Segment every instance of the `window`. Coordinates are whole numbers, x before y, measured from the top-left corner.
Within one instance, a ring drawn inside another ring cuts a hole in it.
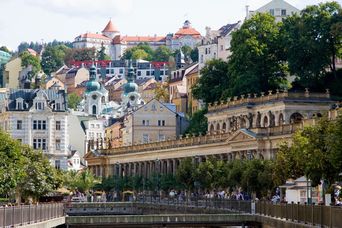
[[[17,107],[18,105],[17,109],[19,110],[22,110],[23,108],[23,102],[21,101],[17,101]]]
[[[202,54],[200,57],[200,62],[203,63],[204,62],[204,58]]]
[[[143,142],[144,143],[148,143],[149,141],[149,135],[147,134],[143,134],[143,140],[142,138]]]
[[[57,111],[61,110],[61,104],[60,103],[56,103],[56,107],[55,110]]]
[[[96,128],[99,129],[100,128],[100,124],[96,124]]]
[[[165,141],[165,135],[163,134],[159,134],[158,137],[158,141]]]
[[[205,48],[205,54],[208,54],[208,50],[209,49]]]
[[[146,75],[149,76],[150,76],[150,71],[146,71]]]
[[[161,120],[158,120],[158,126],[161,126]]]
[[[222,52],[224,50],[224,46],[222,45],[220,47]]]
[[[160,75],[163,76],[164,75],[164,71],[160,71]]]
[[[55,167],[56,169],[60,169],[60,160],[55,160]]]
[[[156,105],[154,103],[152,106],[152,111],[156,111]]]
[[[35,106],[36,106],[36,110],[44,110],[44,103],[42,102],[37,102]]]
[[[45,150],[47,149],[46,144],[46,139],[42,139],[38,138],[40,139],[33,139],[33,148],[36,149],[40,149]]]
[[[165,126],[165,120],[162,120],[162,126]]]
[[[165,120],[158,120],[158,126],[165,126]]]
[[[273,16],[274,16],[274,9],[270,9],[269,13]]]
[[[61,148],[61,140],[60,139],[56,139],[56,150],[60,150]]]
[[[114,74],[114,69],[111,69],[111,74]]]
[[[56,121],[56,130],[61,130],[61,121]]]
[[[17,130],[22,130],[22,120],[17,120]]]
[[[151,71],[151,75],[154,75],[154,71]]]
[[[137,74],[139,76],[141,76],[141,71],[138,71]]]
[[[121,74],[123,74],[123,69],[121,67],[119,70],[120,75]]]
[[[281,12],[281,16],[286,16],[286,9],[282,9]]]
[[[93,124],[91,124],[91,128],[94,128],[95,125]]]
[[[44,120],[34,120],[33,123],[33,129],[36,130],[46,130],[46,121]]]
[[[146,126],[149,126],[149,120],[146,120]]]

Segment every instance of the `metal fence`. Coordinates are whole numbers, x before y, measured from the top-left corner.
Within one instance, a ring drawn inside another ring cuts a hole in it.
[[[26,205],[15,206],[7,207],[0,207],[0,227],[13,227],[23,225],[36,223],[64,216],[64,203],[52,203],[50,204]]]
[[[302,204],[272,204],[271,202],[263,201],[258,201],[255,205],[255,209],[256,213],[261,215],[268,216],[276,218],[285,219],[290,221],[302,223],[307,224],[314,226],[329,227],[341,227],[342,223],[342,207],[327,206],[319,205],[310,204],[312,205]]]

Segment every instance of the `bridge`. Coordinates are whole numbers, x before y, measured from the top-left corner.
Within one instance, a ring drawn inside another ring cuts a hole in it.
[[[259,227],[263,226],[270,227],[340,227],[342,223],[342,208],[329,206],[298,204],[276,204],[266,201],[247,201],[220,199],[194,198],[187,198],[182,200],[167,198],[161,198],[145,197],[134,202],[109,202],[87,203],[75,203],[65,204],[59,203],[31,205],[24,205],[0,208],[0,227],[55,227],[64,224],[71,228],[76,227],[144,227],[203,226],[242,226]]]
[[[80,203],[67,205],[65,209],[66,216],[66,224],[70,227],[161,227],[184,226],[244,226],[259,227],[263,226],[274,227],[339,227],[342,222],[342,208],[318,205],[294,204],[274,204],[264,201],[246,201],[219,199],[205,199],[191,198],[181,201],[173,199],[156,199],[150,198],[150,200],[145,200],[133,202],[85,203]]]

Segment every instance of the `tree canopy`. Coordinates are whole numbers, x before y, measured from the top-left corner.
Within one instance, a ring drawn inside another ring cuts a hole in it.
[[[45,157],[41,151],[36,151],[25,145],[20,144],[20,142],[12,138],[7,134],[1,131],[0,132],[0,139],[2,143],[0,146],[0,194],[16,195],[16,196],[19,201],[22,196],[26,200],[30,197],[35,199],[59,187],[61,183],[58,177],[57,170],[51,166],[49,160]]]
[[[342,50],[342,10],[340,5],[336,2],[328,2],[317,5],[309,6],[301,11],[300,15],[293,15],[285,19],[281,28],[282,44],[284,48],[286,58],[288,62],[290,73],[297,76],[297,84],[303,88],[308,87],[317,90],[325,87],[322,84],[327,71],[327,70],[331,71],[336,79],[336,64],[335,63],[338,56],[341,56]]]
[[[225,91],[229,88],[230,82],[230,78],[228,74],[228,63],[220,59],[215,59],[208,62],[205,66],[200,72],[201,76],[197,82],[192,89],[193,96],[197,99],[202,99],[206,103],[211,103],[220,100]]]
[[[64,60],[67,65],[70,65],[71,61],[81,61],[94,60],[96,57],[96,49],[94,48],[82,48],[76,49],[78,48],[71,48],[73,49],[68,49],[68,51],[66,53]]]
[[[64,59],[66,54],[69,50],[68,46],[62,45],[58,45],[54,46],[47,46],[42,55],[41,65],[44,72],[49,75],[53,72],[57,70],[64,65]]]
[[[32,66],[32,76],[36,76],[39,71],[41,70],[40,59],[38,57],[31,55],[28,51],[24,51],[19,55],[21,59],[22,63],[20,64],[24,67]]]
[[[68,94],[68,107],[72,109],[76,109],[79,104],[81,101],[82,100],[80,96],[79,96],[75,93],[70,93],[72,94]]]

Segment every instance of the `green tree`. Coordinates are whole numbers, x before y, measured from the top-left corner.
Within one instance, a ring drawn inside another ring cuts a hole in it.
[[[102,42],[101,47],[102,48],[98,51],[97,52],[97,59],[100,60],[109,60],[111,59],[110,56],[108,56],[105,52],[105,48]]]
[[[146,52],[142,49],[138,49],[134,51],[133,51],[132,55],[132,59],[135,60],[140,60],[138,59],[146,60],[150,57],[149,56],[147,52]]]
[[[193,62],[198,62],[199,54],[198,56],[199,51],[198,53],[198,48],[197,47],[193,49],[192,49],[190,53],[190,57]]]
[[[193,96],[197,99],[202,100],[206,103],[212,103],[220,100],[230,84],[230,80],[228,72],[228,64],[222,60],[218,59],[215,59],[208,62],[205,67],[201,71],[201,76],[197,82],[192,89]]]
[[[31,55],[29,52],[25,51],[19,55],[21,59],[22,63],[20,64],[24,67],[32,66],[32,75],[33,77],[37,75],[37,74],[41,69],[40,61],[38,57]]]
[[[196,134],[194,135],[200,134],[198,133],[204,134],[207,132],[207,128],[208,124],[207,117],[204,115],[207,113],[207,109],[206,107],[203,109],[199,110],[192,114],[192,115],[190,118],[190,123],[188,128],[186,132],[192,134]]]
[[[68,94],[68,107],[72,109],[76,109],[78,105],[79,105],[81,101],[81,97],[80,97],[75,93],[70,93],[72,94]]]
[[[141,43],[136,46],[131,48],[126,49],[121,59],[127,60],[134,59],[143,59],[148,61],[152,61],[153,59],[154,52],[152,48],[146,43]]]
[[[66,53],[67,52],[69,48],[67,46],[63,45],[59,45],[55,46],[47,46],[42,55],[41,65],[44,72],[49,75],[53,72],[57,70],[64,65],[64,60]]]
[[[328,2],[317,5],[309,6],[301,11],[300,15],[294,15],[285,19],[281,29],[282,41],[289,67],[290,72],[297,76],[297,84],[302,87],[307,87],[318,90],[321,89],[323,79],[328,68],[331,70],[336,79],[336,67],[335,63],[337,56],[341,55],[342,23],[342,13],[341,6],[336,2]]]
[[[13,193],[13,189],[15,189],[21,179],[25,174],[23,169],[24,161],[24,157],[22,156],[20,143],[12,139],[6,132],[0,131],[0,141],[2,142],[0,145],[0,194],[4,194]]]
[[[75,48],[71,48],[73,49],[68,49],[68,51],[66,53],[64,60],[64,61],[68,66],[73,61],[84,61],[95,60],[96,56],[96,49],[94,48],[81,48],[77,49]]]
[[[186,158],[182,160],[176,172],[176,180],[181,184],[187,189],[189,189],[189,190],[193,188],[194,180],[195,180],[193,175],[195,171],[195,164],[193,163],[191,158]]]
[[[168,61],[170,56],[172,55],[172,54],[171,50],[167,47],[163,45],[164,46],[160,46],[154,51],[153,56],[153,61]]]
[[[24,197],[24,199],[32,198],[37,201],[39,197],[44,195],[56,189],[61,185],[61,181],[57,178],[58,174],[56,169],[52,167],[48,159],[43,155],[42,151],[36,151],[31,148],[27,146],[22,146],[22,151],[25,161],[23,166],[24,174],[20,179],[17,186],[16,191],[19,197]]]
[[[235,96],[248,93],[256,93],[281,88],[287,86],[286,75],[286,66],[282,52],[281,46],[279,40],[279,24],[276,23],[274,17],[267,13],[264,14],[258,13],[250,19],[245,21],[239,30],[233,32],[231,44],[231,48],[232,54],[229,60],[229,74],[232,76],[225,96]]]
[[[155,100],[156,99],[162,102],[167,102],[169,101],[169,97],[168,84],[166,83],[157,83],[157,86],[154,91],[155,96]]]

